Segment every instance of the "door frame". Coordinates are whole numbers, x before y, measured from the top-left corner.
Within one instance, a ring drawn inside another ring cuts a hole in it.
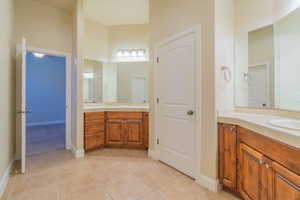
[[[71,69],[71,57],[72,59],[71,53],[63,52],[52,50],[40,48],[32,47],[33,46],[28,46],[26,50],[30,52],[37,52],[42,53],[46,55],[57,56],[66,58],[66,114],[65,121],[66,119],[65,125],[66,123],[65,132],[65,148],[69,150],[70,150],[72,145],[71,142],[71,113],[72,107],[71,100],[72,96],[71,95],[72,91],[71,88],[72,84]]]
[[[195,140],[194,142],[195,148],[194,152],[195,156],[195,165],[194,167],[195,177],[191,177],[196,179],[196,181],[200,179],[201,175],[201,144],[202,138],[201,121],[201,117],[202,105],[201,107],[202,99],[201,101],[202,93],[201,73],[202,67],[202,60],[201,56],[202,50],[201,48],[202,44],[202,36],[201,31],[202,33],[201,25],[196,25],[180,33],[170,36],[159,42],[155,44],[154,49],[154,64],[153,75],[154,73],[153,82],[154,86],[153,91],[154,97],[153,101],[154,105],[154,138],[153,136],[154,149],[150,150],[150,154],[152,154],[153,158],[159,160],[160,157],[159,152],[159,145],[157,144],[157,140],[159,135],[158,126],[158,106],[157,102],[159,85],[158,86],[157,81],[158,69],[157,71],[158,63],[158,48],[173,41],[181,38],[188,35],[193,34],[195,35],[195,73],[195,115],[195,119],[194,123],[195,127]]]

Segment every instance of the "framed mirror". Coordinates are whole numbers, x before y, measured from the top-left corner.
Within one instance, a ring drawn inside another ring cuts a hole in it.
[[[83,76],[84,88],[83,87],[84,95],[83,93],[85,103],[121,103],[144,104],[148,103],[148,92],[149,85],[148,80],[150,64],[149,62],[120,62],[116,63],[110,62],[103,62],[87,59],[85,59],[84,64],[85,64]]]
[[[290,0],[239,0],[235,2],[235,70],[234,74],[235,82],[235,103],[237,107],[246,107],[266,109],[300,110],[300,61],[299,57],[300,53],[300,1]]]

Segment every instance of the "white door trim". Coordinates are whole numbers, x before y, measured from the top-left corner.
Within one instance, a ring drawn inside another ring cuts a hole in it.
[[[27,49],[27,51],[36,52],[42,53],[48,55],[64,57],[66,58],[66,131],[65,148],[67,149],[71,149],[71,109],[72,111],[71,105],[72,107],[71,100],[71,86],[72,82],[71,71],[71,53],[57,51],[46,49],[38,48],[30,46],[28,46]]]
[[[195,107],[196,107],[195,114],[195,134],[196,138],[195,143],[195,157],[196,161],[195,168],[195,178],[196,180],[200,179],[201,175],[201,140],[202,136],[201,127],[201,90],[201,68],[202,70],[201,63],[201,25],[197,25],[187,30],[169,37],[155,44],[154,55],[154,75],[153,79],[154,85],[154,132],[154,149],[149,150],[155,159],[159,160],[158,145],[157,146],[158,130],[158,106],[156,101],[158,92],[157,75],[158,71],[157,70],[158,65],[157,63],[158,51],[159,47],[190,34],[195,34],[195,42],[196,40],[195,49],[195,61],[196,65],[195,72],[196,70],[195,77]]]

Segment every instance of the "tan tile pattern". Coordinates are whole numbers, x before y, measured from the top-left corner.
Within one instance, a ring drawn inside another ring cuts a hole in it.
[[[28,163],[28,172],[24,175],[13,174],[11,178],[2,200],[235,200],[236,198],[226,193],[222,192],[218,194],[213,193],[201,187],[188,177],[169,167],[157,161],[152,160],[148,158],[145,151],[109,149],[105,149],[92,152],[82,159],[74,159],[69,151],[58,151],[46,154],[30,157]]]

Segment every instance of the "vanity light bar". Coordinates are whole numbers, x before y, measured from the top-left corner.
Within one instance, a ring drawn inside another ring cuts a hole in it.
[[[121,49],[123,50],[118,50],[116,54],[117,57],[145,57],[146,55],[146,50],[144,49]]]

